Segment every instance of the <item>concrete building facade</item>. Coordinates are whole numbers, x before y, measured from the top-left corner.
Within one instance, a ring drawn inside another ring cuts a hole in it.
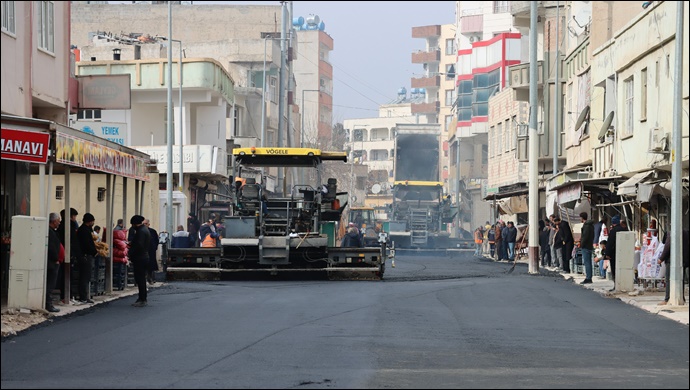
[[[333,119],[333,67],[330,62],[330,54],[334,47],[333,38],[324,31],[324,24],[316,14],[303,18],[305,23],[294,26],[298,45],[298,51],[293,62],[293,71],[296,83],[294,91],[294,98],[301,111],[303,127],[301,137],[305,144],[318,146],[326,149],[330,146],[332,133]]]

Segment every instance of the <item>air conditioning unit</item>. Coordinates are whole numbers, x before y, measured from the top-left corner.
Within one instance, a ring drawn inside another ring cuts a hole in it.
[[[482,39],[479,36],[475,35],[471,36],[470,36],[469,40],[471,44],[472,43],[478,42]]]
[[[649,153],[666,153],[668,146],[668,134],[663,131],[663,128],[655,127],[650,130],[649,149]]]

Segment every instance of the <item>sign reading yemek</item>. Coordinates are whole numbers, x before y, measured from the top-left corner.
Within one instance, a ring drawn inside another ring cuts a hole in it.
[[[92,134],[124,146],[129,146],[129,142],[127,132],[127,127],[126,123],[108,122],[86,121],[78,121],[72,126],[86,133]]]

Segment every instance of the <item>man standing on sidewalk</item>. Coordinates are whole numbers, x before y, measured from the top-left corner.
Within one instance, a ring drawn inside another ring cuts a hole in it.
[[[588,284],[592,283],[592,273],[593,267],[592,260],[592,256],[594,241],[594,222],[588,219],[588,215],[585,211],[579,214],[583,225],[581,231],[581,235],[580,246],[582,255],[582,259],[585,269],[586,278],[579,284]]]
[[[129,233],[128,240],[130,245],[128,255],[134,267],[134,276],[139,292],[138,299],[132,305],[136,307],[143,307],[147,305],[147,297],[146,276],[149,258],[150,240],[150,231],[143,223],[145,219],[142,215],[134,215],[130,220],[131,226]]]
[[[607,256],[609,260],[609,266],[613,281],[615,284],[616,254],[616,238],[617,232],[622,231],[628,231],[620,225],[620,216],[616,215],[611,219],[612,227],[609,233],[608,243],[607,250]],[[615,287],[614,287],[609,291],[615,291]]]

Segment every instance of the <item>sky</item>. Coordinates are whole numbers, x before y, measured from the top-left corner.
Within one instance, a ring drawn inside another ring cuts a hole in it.
[[[340,123],[346,119],[377,117],[379,105],[388,103],[396,98],[398,89],[405,87],[409,92],[411,78],[424,72],[422,64],[414,64],[410,61],[412,53],[425,47],[425,40],[420,38],[412,38],[412,27],[447,24],[454,23],[455,1],[398,1],[394,2],[374,1],[295,1],[293,7],[296,16],[318,15],[325,24],[325,31],[334,39],[334,49],[331,53],[330,61],[333,66],[333,122]]]
[[[412,27],[455,23],[455,1],[293,1],[294,16],[318,15],[325,26],[325,31],[334,39],[334,47],[329,59],[333,67],[333,123],[341,123],[346,119],[378,117],[378,106],[395,100],[399,88],[405,87],[409,94],[411,77],[424,73],[422,64],[412,64],[411,53],[425,48],[425,39],[412,37]],[[249,4],[280,5],[280,1],[194,1],[194,4],[228,4],[245,5]],[[110,3],[131,3],[128,1],[111,1]]]

